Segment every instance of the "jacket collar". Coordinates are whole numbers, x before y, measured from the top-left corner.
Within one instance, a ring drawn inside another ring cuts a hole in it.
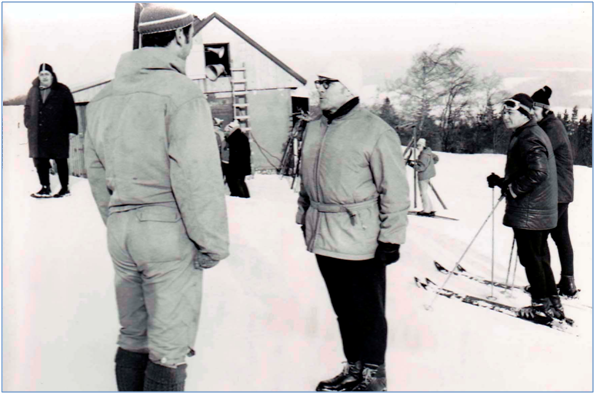
[[[347,114],[355,107],[359,104],[359,97],[355,97],[350,100],[341,106],[338,110],[333,113],[329,113],[329,111],[323,111],[323,115],[327,120],[327,124],[331,124],[334,120]]]
[[[534,117],[532,119],[523,125],[519,127],[515,130],[514,135],[516,135],[520,133],[525,129],[533,126],[537,126],[537,123]]]
[[[141,49],[133,50],[122,55],[116,69],[116,77],[131,75],[142,73],[146,73],[157,70],[168,70],[177,72],[186,75],[186,61],[180,58],[166,49],[154,47],[146,47]]]

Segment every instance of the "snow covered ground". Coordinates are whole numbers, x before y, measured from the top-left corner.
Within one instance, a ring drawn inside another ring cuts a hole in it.
[[[438,175],[432,182],[449,209],[437,213],[461,219],[452,221],[411,216],[401,260],[388,268],[387,316],[389,327],[389,343],[387,355],[388,387],[391,391],[593,391],[593,309],[567,307],[566,314],[577,322],[571,333],[564,333],[441,297],[435,300],[432,312],[422,306],[430,302],[434,295],[416,287],[412,277],[427,277],[440,284],[446,278],[432,267],[435,259],[451,270],[491,210],[491,190],[486,187],[485,177],[492,171],[502,175],[505,161],[503,155],[459,155],[439,153]],[[85,179],[71,177],[71,198],[39,200],[28,197],[40,187],[27,150],[25,128],[16,128],[15,114],[5,113],[3,136],[3,391],[115,391],[114,364],[118,326],[113,285],[113,271],[106,245],[105,230]],[[337,325],[314,256],[306,252],[298,226],[294,222],[297,195],[290,189],[288,181],[273,175],[259,175],[248,181],[252,199],[227,198],[231,237],[231,256],[214,269],[205,272],[205,291],[195,357],[189,359],[187,391],[312,391],[318,381],[339,372],[343,358]],[[581,290],[581,303],[593,305],[592,238],[592,170],[575,166],[576,200],[570,207],[570,229],[575,252],[576,281]],[[491,277],[491,220],[461,263],[470,273]],[[505,280],[513,231],[501,225],[504,203],[497,208],[495,231],[495,280]],[[459,277],[451,277],[447,288],[483,298],[492,294],[490,288]],[[494,290],[498,302],[520,306],[530,303],[527,294],[510,298]],[[556,247],[551,243],[552,265],[557,281],[560,270]],[[518,267],[515,284],[527,284],[522,266]],[[59,190],[58,177],[52,176],[52,190]]]

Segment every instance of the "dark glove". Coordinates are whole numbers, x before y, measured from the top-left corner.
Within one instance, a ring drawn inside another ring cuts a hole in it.
[[[416,160],[408,160],[407,163],[408,166],[413,167],[415,166],[416,162]]]
[[[493,188],[496,186],[502,188],[503,178],[502,178],[494,173],[490,173],[492,174],[487,177],[487,180],[489,188]]]
[[[395,244],[379,242],[375,254],[375,259],[388,265],[394,263],[399,260],[400,256],[399,250],[401,245]]]
[[[215,266],[219,263],[219,260],[215,260],[206,254],[199,252],[194,262],[194,265],[195,269],[207,269],[211,268]]]

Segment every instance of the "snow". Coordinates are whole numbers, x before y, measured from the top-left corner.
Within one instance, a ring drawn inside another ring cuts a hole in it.
[[[433,269],[433,259],[451,270],[491,211],[493,200],[484,178],[493,171],[502,175],[506,158],[501,155],[457,155],[438,152],[440,159],[433,183],[449,210],[437,209],[438,214],[459,218],[459,222],[410,216],[406,243],[402,248],[400,261],[388,267],[387,314],[389,329],[387,361],[389,391],[593,391],[593,309],[566,307],[566,314],[578,323],[566,334],[441,297],[435,298],[431,312],[424,308],[435,295],[416,287],[412,277],[429,278],[441,285],[446,277]],[[3,391],[115,391],[114,362],[118,324],[113,285],[113,270],[106,244],[106,231],[93,200],[87,180],[71,177],[71,198],[39,200],[28,197],[40,187],[32,162],[28,157],[24,125],[16,126],[23,109],[5,107],[3,137]],[[227,198],[232,256],[205,273],[203,302],[195,357],[189,359],[187,391],[312,391],[318,382],[339,372],[343,358],[338,328],[314,255],[306,252],[299,227],[294,224],[297,194],[290,189],[289,181],[274,175],[258,175],[248,181],[252,199]],[[570,206],[570,229],[575,252],[576,281],[581,290],[581,303],[592,305],[592,170],[575,166],[575,200]],[[461,263],[471,273],[491,278],[491,222],[490,218]],[[512,240],[512,230],[501,225],[504,207],[502,202],[495,212],[495,280],[505,280]],[[446,288],[485,298],[491,294],[490,288],[460,277],[451,277]],[[529,296],[519,294],[511,299],[496,289],[492,293],[502,303],[520,306],[529,304]],[[557,281],[561,272],[555,245],[551,244],[552,265]],[[515,284],[527,284],[522,266],[518,266]],[[58,178],[52,175],[52,190],[59,190]]]

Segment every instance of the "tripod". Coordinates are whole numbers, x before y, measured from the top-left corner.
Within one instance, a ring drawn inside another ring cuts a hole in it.
[[[292,180],[291,188],[294,189],[296,179],[299,173],[302,143],[304,131],[307,123],[311,120],[308,115],[308,114],[301,110],[299,113],[294,113],[289,116],[293,117],[296,116],[298,120],[293,125],[285,144],[278,174],[285,176],[290,176]]]

